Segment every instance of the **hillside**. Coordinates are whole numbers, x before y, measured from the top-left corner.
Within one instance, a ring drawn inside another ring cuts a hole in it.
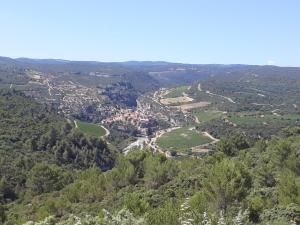
[[[69,172],[96,166],[104,170],[112,168],[114,164],[114,153],[109,149],[104,141],[98,138],[88,137],[73,129],[73,125],[64,118],[58,115],[56,111],[45,105],[40,104],[26,97],[20,92],[5,90],[0,90],[0,113],[1,117],[0,124],[1,128],[0,135],[0,152],[1,156],[0,165],[0,202],[6,204],[19,201],[30,191],[38,194],[61,189],[65,185],[73,180],[73,175]],[[52,179],[48,184],[44,178],[49,175]]]
[[[32,192],[30,185],[39,170],[45,169],[37,166],[29,172],[28,191],[20,200],[7,206],[6,216],[7,224],[22,224],[28,220],[41,220],[47,216],[47,224],[74,224],[75,220],[87,224],[115,224],[115,220],[121,224],[125,224],[178,225],[185,221],[193,221],[193,224],[201,224],[206,220],[214,224],[220,223],[233,224],[238,220],[244,224],[289,224],[291,220],[299,224],[299,200],[300,194],[299,171],[299,154],[298,149],[300,138],[297,133],[289,132],[290,137],[269,142],[261,141],[251,147],[240,135],[221,141],[217,146],[217,151],[212,155],[200,159],[186,158],[181,160],[167,159],[163,155],[152,154],[146,151],[133,151],[125,157],[119,157],[115,168],[104,173],[94,167],[77,173],[72,180],[63,185],[58,190],[54,187],[48,189],[48,193]],[[44,176],[43,181],[47,183],[53,183],[53,177]],[[64,175],[60,172],[60,176]]]

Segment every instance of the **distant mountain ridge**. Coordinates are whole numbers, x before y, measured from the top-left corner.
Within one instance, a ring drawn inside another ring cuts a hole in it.
[[[130,66],[168,66],[172,65],[201,66],[205,66],[216,67],[214,66],[223,67],[237,67],[260,66],[272,67],[291,68],[300,68],[298,67],[293,67],[291,66],[287,67],[283,66],[267,65],[262,65],[240,64],[221,64],[216,63],[210,64],[206,64],[184,63],[177,62],[157,61],[139,61],[135,60],[129,61],[111,62],[107,62],[83,60],[73,60],[49,58],[42,59],[38,58],[29,58],[25,57],[13,58],[2,56],[0,56],[0,62],[7,62],[23,64],[48,64],[52,65],[61,64],[78,64],[101,65],[106,65],[110,64]]]
[[[79,61],[73,61],[61,59],[42,59],[20,58],[13,59],[8,57],[0,57],[0,65],[13,68],[7,71],[12,71],[15,69],[28,69],[59,76],[63,79],[70,79],[66,75],[73,76],[74,80],[83,79],[88,79],[92,73],[97,76],[100,83],[105,80],[104,76],[110,76],[109,81],[113,79],[118,79],[118,81],[133,82],[136,89],[142,91],[148,91],[160,87],[183,85],[190,84],[205,79],[215,79],[218,77],[230,76],[232,80],[248,77],[259,76],[265,79],[271,79],[275,76],[279,76],[283,77],[287,76],[296,78],[300,77],[300,67],[284,67],[265,65],[223,64],[192,64],[176,63],[161,61],[138,61],[116,62]],[[151,88],[145,88],[146,86],[151,86]]]
[[[114,62],[110,62],[92,61],[72,60],[58,59],[54,59],[48,58],[50,59],[26,58],[28,57],[12,58],[8,57],[0,56],[0,62],[6,62],[24,64],[50,64],[54,65],[59,64],[87,64],[94,65],[113,64],[128,65],[135,66],[135,65],[139,66],[144,65],[157,66],[173,64],[180,64],[178,63],[174,63],[162,61],[134,61]]]

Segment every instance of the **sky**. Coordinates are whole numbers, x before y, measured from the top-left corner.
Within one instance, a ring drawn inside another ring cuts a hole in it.
[[[0,0],[0,55],[9,57],[50,58],[75,60],[114,61],[162,61],[205,64],[211,63],[226,64],[271,64],[285,66],[300,66],[300,0],[294,0],[47,0]]]

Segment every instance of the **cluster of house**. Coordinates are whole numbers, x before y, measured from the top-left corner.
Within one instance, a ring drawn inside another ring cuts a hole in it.
[[[143,112],[132,109],[120,109],[116,114],[109,117],[103,120],[102,122],[105,123],[111,124],[115,122],[120,122],[126,124],[130,124],[137,128],[142,134],[146,134],[150,119],[149,116],[144,114]]]

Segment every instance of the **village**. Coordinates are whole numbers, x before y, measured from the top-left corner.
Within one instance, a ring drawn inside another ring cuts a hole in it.
[[[122,89],[112,89],[116,87],[104,89],[99,86],[85,85],[72,80],[65,80],[61,79],[56,75],[43,73],[35,71],[27,71],[31,79],[29,83],[43,87],[44,92],[47,96],[46,100],[48,103],[56,105],[60,112],[67,116],[80,115],[84,116],[83,120],[92,121],[111,130],[115,130],[124,134],[134,131],[133,136],[136,140],[128,144],[123,150],[124,154],[135,148],[148,148],[155,152],[160,152],[169,157],[173,156],[171,152],[158,146],[156,141],[165,134],[183,126],[194,122],[194,117],[185,110],[172,106],[168,101],[173,99],[164,97],[169,93],[171,89],[161,88],[157,91],[139,96],[136,100],[136,106],[129,106],[116,104],[110,100],[110,94],[117,94],[122,92]],[[93,76],[100,75],[95,73],[89,76]]]

